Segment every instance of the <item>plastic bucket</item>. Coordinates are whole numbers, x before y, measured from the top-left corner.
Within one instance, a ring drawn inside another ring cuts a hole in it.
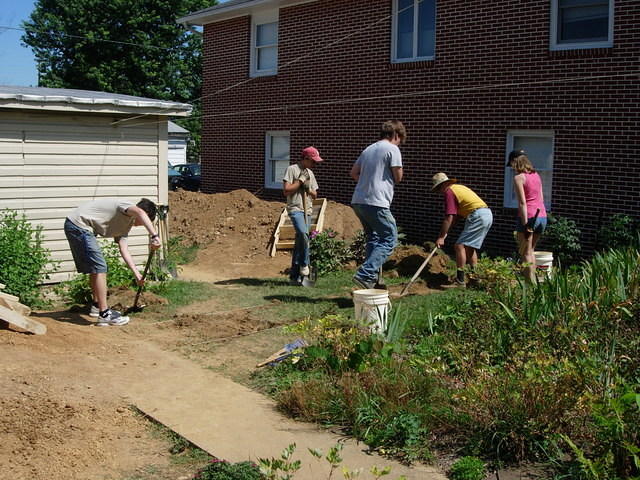
[[[539,281],[543,281],[551,277],[552,273],[553,263],[553,252],[545,251],[534,252],[535,257],[536,271],[536,275]]]
[[[372,333],[378,333],[382,334],[387,330],[388,315],[391,308],[388,291],[380,289],[363,289],[353,291],[353,297],[356,321],[368,327]]]

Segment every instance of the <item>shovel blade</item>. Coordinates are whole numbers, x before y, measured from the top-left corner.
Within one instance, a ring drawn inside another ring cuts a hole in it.
[[[302,285],[304,287],[314,287],[315,285],[315,280],[312,279],[311,276],[305,276],[304,278],[303,276]]]

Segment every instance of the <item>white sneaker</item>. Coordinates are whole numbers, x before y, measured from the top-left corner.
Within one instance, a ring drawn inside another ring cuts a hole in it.
[[[308,265],[306,265],[300,268],[300,275],[305,276],[309,276],[310,272],[310,269]]]
[[[130,320],[128,316],[122,316],[120,312],[113,310],[109,309],[105,315],[99,315],[98,320],[97,326],[108,326],[112,325],[117,326],[126,325]]]
[[[89,316],[92,317],[96,318],[98,317],[100,312],[99,307],[93,304],[92,303],[90,310]]]

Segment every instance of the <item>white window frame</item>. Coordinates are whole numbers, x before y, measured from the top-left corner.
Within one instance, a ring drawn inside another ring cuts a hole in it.
[[[609,4],[608,33],[608,37],[607,41],[587,42],[561,43],[558,40],[558,35],[559,9],[558,0],[551,0],[550,34],[550,50],[555,51],[582,49],[605,48],[609,48],[613,47],[614,11],[614,0],[608,0]]]
[[[279,161],[272,158],[271,151],[271,137],[284,136],[289,137],[289,151],[291,148],[291,138],[290,131],[279,130],[277,131],[267,131],[265,135],[265,162],[264,166],[265,178],[265,188],[274,189],[282,189],[283,187],[282,178],[271,180],[271,170],[272,162]],[[287,157],[287,162],[290,163],[290,150],[288,159]]]
[[[437,0],[433,0],[436,2],[436,8],[434,22],[434,54],[429,56],[413,56],[409,58],[397,58],[397,44],[398,22],[398,0],[393,0],[392,12],[392,28],[391,55],[392,63],[405,63],[409,62],[433,60],[435,59],[436,40],[435,33],[437,22]],[[414,54],[417,55],[418,47],[418,24],[419,18],[418,11],[418,7],[422,0],[414,0],[414,9],[413,50]]]
[[[514,137],[534,137],[551,138],[551,143],[552,157],[550,169],[543,169],[552,171],[551,179],[553,177],[555,146],[555,134],[554,130],[509,130],[507,134],[505,154],[503,166],[506,164],[510,152],[514,150]],[[517,198],[514,194],[513,179],[515,174],[513,170],[510,166],[505,166],[504,175],[504,185],[503,208],[518,208],[518,203]],[[551,209],[552,199],[550,195],[545,195],[544,199],[545,207],[549,210]],[[552,190],[552,183],[548,188]]]
[[[276,42],[274,45],[261,46],[264,47],[276,47],[276,65],[274,68],[258,70],[258,56],[257,51],[259,47],[256,46],[257,40],[257,27],[260,25],[279,22],[279,10],[275,10],[262,12],[252,15],[251,34],[250,68],[250,77],[269,76],[278,74],[277,73],[278,54],[279,27]]]

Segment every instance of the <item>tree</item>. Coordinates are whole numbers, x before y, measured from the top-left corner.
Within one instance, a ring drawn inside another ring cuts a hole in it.
[[[25,30],[22,41],[33,50],[37,63],[40,87],[74,88],[124,94],[189,103],[201,97],[202,69],[202,36],[175,22],[177,18],[215,4],[217,0],[37,0],[29,20],[22,23]],[[200,122],[194,119],[184,125],[199,140]]]

